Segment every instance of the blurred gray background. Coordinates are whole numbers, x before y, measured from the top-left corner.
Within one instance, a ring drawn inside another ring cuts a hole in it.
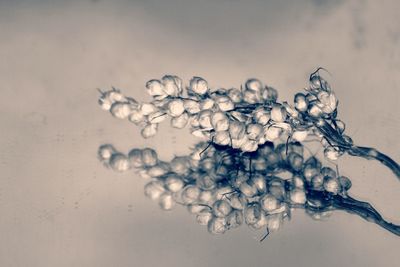
[[[211,236],[182,207],[165,213],[143,195],[144,180],[134,173],[118,174],[104,168],[96,159],[98,145],[111,142],[121,151],[128,152],[131,147],[156,147],[164,160],[185,153],[196,140],[185,131],[175,131],[164,125],[156,138],[141,140],[138,128],[126,121],[116,120],[97,106],[98,88],[108,89],[113,85],[140,100],[147,100],[143,87],[147,80],[169,73],[178,75],[186,81],[195,75],[205,77],[211,86],[238,86],[251,77],[256,77],[279,90],[280,98],[292,101],[293,95],[307,85],[308,75],[319,66],[327,68],[332,75],[329,79],[340,101],[339,116],[348,126],[346,131],[357,144],[373,146],[399,161],[400,40],[399,1],[300,0],[296,1],[228,0],[101,1],[0,0],[0,234],[0,267],[28,267],[191,266],[398,266],[400,239],[376,226],[353,215],[338,212],[324,222],[313,221],[301,211],[296,211],[291,222],[260,244],[258,240],[262,233],[252,231],[245,226],[221,236]],[[389,170],[377,163],[345,156],[339,161],[341,173],[350,176],[354,186],[351,191],[355,197],[372,202],[387,219],[400,224],[400,183]]]

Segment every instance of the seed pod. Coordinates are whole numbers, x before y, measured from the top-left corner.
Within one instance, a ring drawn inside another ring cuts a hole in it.
[[[207,81],[200,77],[193,77],[190,81],[190,90],[195,93],[201,95],[203,95],[207,93],[209,89],[208,90],[208,85]]]
[[[144,148],[141,153],[142,157],[142,161],[144,166],[147,167],[155,166],[157,164],[158,160],[157,154],[155,150],[150,148]]]
[[[163,185],[162,182],[158,181],[151,181],[145,185],[144,190],[145,195],[151,199],[154,200],[158,199],[165,190]]]
[[[164,210],[171,210],[176,204],[176,203],[173,198],[172,194],[168,192],[166,192],[162,194],[159,199],[159,206]]]
[[[240,103],[243,99],[242,93],[239,89],[233,88],[228,90],[228,95],[231,100],[235,103]]]
[[[173,174],[169,175],[168,176],[165,180],[165,186],[169,191],[174,192],[174,193],[179,191],[183,188],[185,184],[181,178],[180,177]]]
[[[208,229],[209,233],[214,234],[224,234],[227,229],[226,224],[226,220],[225,218],[221,218],[215,217],[211,219],[208,224]]]
[[[185,112],[180,115],[180,116],[172,118],[171,121],[171,125],[173,128],[182,129],[188,124],[189,120],[189,115]]]
[[[218,217],[226,217],[232,210],[232,208],[229,203],[225,200],[217,200],[214,204],[212,209],[215,216]]]
[[[250,91],[260,92],[263,88],[263,86],[260,80],[252,78],[254,79],[248,79],[245,84],[246,91],[247,90],[252,90]]]
[[[218,107],[221,111],[229,111],[233,110],[235,106],[234,105],[233,101],[227,96],[217,96],[215,99],[216,103]]]
[[[183,102],[185,110],[190,114],[196,114],[200,112],[201,111],[200,107],[200,103],[198,101],[189,99],[187,99]]]
[[[226,222],[228,230],[229,229],[233,229],[239,227],[243,222],[243,215],[241,211],[237,210],[233,210],[226,218]]]
[[[182,92],[182,81],[179,77],[170,75],[164,75],[166,76],[162,77],[162,82],[164,87],[164,91],[167,95],[172,96],[179,96]]]
[[[215,131],[225,131],[229,129],[229,123],[230,125],[229,119],[225,113],[223,112],[216,112],[211,115],[211,124]]]
[[[185,110],[183,101],[180,99],[173,99],[175,100],[171,100],[168,104],[168,112],[171,117],[177,117],[181,115]]]
[[[111,145],[110,144],[106,144],[101,146],[100,146],[98,150],[98,158],[102,161],[109,161],[109,160],[112,156],[114,154],[117,152],[115,148]]]
[[[260,199],[260,203],[263,210],[267,212],[270,212],[276,210],[280,205],[278,199],[276,198],[271,194],[266,194]]]
[[[157,124],[163,122],[167,117],[167,113],[163,111],[157,111],[148,115],[148,121],[153,124]]]

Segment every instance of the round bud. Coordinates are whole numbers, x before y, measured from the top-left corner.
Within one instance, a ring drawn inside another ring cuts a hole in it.
[[[162,111],[157,111],[148,115],[148,121],[153,124],[157,124],[162,122],[163,121],[167,118],[167,113],[166,113]]]
[[[180,175],[184,175],[188,173],[189,171],[190,165],[189,158],[185,156],[176,156],[171,160],[170,165],[170,167],[172,171]]]
[[[164,192],[159,198],[159,206],[164,210],[171,210],[176,204],[175,200],[173,198],[172,194],[168,192]]]
[[[262,85],[261,81],[258,80],[253,78],[246,81],[245,86],[246,90],[249,90],[259,92],[263,89],[263,85]]]
[[[308,112],[310,116],[317,118],[321,116],[322,114],[322,110],[317,105],[313,104],[313,106],[312,104],[310,108],[309,106]]]
[[[317,190],[321,190],[323,186],[324,180],[324,176],[320,175],[322,174],[316,174],[318,175],[313,176],[311,180],[311,184],[313,188],[313,189]]]
[[[200,103],[198,101],[189,99],[187,99],[183,102],[185,110],[190,114],[196,114],[200,112],[201,111],[200,107]]]
[[[98,150],[98,158],[102,161],[108,161],[111,157],[112,155],[116,153],[116,149],[113,146],[109,144],[105,144],[105,145],[100,146]]]
[[[229,203],[225,200],[218,200],[214,203],[213,208],[213,212],[216,217],[225,217],[231,212],[232,208]]]
[[[287,112],[285,108],[281,105],[274,105],[271,111],[271,119],[275,121],[276,122],[284,122],[286,118],[287,114]]]
[[[109,98],[102,95],[99,99],[98,102],[100,106],[103,110],[109,111],[113,103]]]
[[[145,117],[141,110],[132,110],[130,114],[128,119],[135,124],[138,125],[141,123],[143,123],[145,121]]]
[[[214,195],[212,191],[208,190],[202,190],[198,198],[199,202],[205,204],[210,204],[214,202]]]
[[[116,102],[112,104],[110,111],[113,116],[119,119],[124,119],[128,117],[131,112],[131,108],[129,104],[125,102]]]
[[[306,195],[304,191],[304,190],[296,188],[297,189],[293,189],[295,190],[290,191],[290,198],[291,202],[295,203],[296,204],[305,204],[306,202]]]
[[[228,95],[231,100],[235,103],[239,103],[241,102],[243,98],[242,93],[239,89],[233,88],[228,90]]]
[[[264,211],[261,211],[260,217],[258,221],[253,224],[249,225],[252,229],[257,230],[258,230],[265,227],[268,223],[267,217]]]
[[[203,210],[199,213],[197,214],[196,218],[197,222],[201,225],[208,225],[208,224],[213,217],[212,212],[208,209],[203,207]]]
[[[213,99],[209,98],[207,98],[203,99],[200,103],[200,106],[201,110],[209,110],[213,109],[214,105],[215,105],[215,101]]]
[[[240,149],[244,152],[253,152],[257,150],[258,146],[258,142],[254,140],[251,140],[247,139],[246,141],[241,144]]]
[[[338,179],[341,187],[344,191],[348,191],[351,188],[352,184],[351,180],[347,177],[343,176],[342,176],[338,177]]]
[[[141,136],[146,139],[152,137],[156,135],[158,130],[158,124],[154,124],[148,123],[141,131]]]
[[[196,186],[204,190],[210,190],[216,187],[216,185],[217,185],[215,181],[210,175],[206,174],[200,174],[200,175],[196,180]]]
[[[162,82],[164,87],[164,91],[167,95],[172,96],[177,96],[181,94],[182,92],[182,81],[179,77],[170,75],[166,75],[162,78]]]
[[[151,199],[154,200],[158,199],[165,190],[162,182],[158,181],[151,181],[145,185],[144,190],[145,195]]]
[[[231,138],[236,139],[240,139],[244,136],[245,132],[245,124],[241,122],[235,121],[231,121],[229,124],[229,133],[231,137]]]
[[[252,123],[252,124],[247,125],[246,130],[246,132],[248,139],[253,140],[258,140],[262,135],[264,131],[264,129],[262,125],[260,124],[256,124]]]
[[[146,83],[147,93],[150,95],[159,99],[161,98],[165,98],[167,95],[164,91],[164,87],[161,82],[161,81],[154,79],[152,79]]]
[[[297,93],[294,98],[294,101],[295,107],[298,111],[303,112],[307,111],[308,107],[308,101],[305,95],[301,93]]]
[[[182,192],[182,199],[183,203],[187,204],[191,204],[197,201],[199,197],[201,190],[197,187],[192,185],[188,185],[190,186],[185,187]]]
[[[292,183],[294,187],[298,188],[302,188],[300,189],[304,188],[304,179],[303,181],[302,177],[298,176],[294,176],[292,179]]]
[[[237,210],[233,210],[226,218],[227,226],[228,229],[231,229],[239,227],[243,222],[243,215],[241,211]]]
[[[279,230],[282,227],[283,223],[283,219],[282,214],[273,214],[267,216],[267,223],[268,231],[271,232],[275,232]]]
[[[254,185],[256,189],[258,193],[258,194],[262,194],[266,193],[267,189],[267,185],[264,176],[258,174],[256,175],[250,179],[250,183],[251,183],[253,187]]]
[[[129,161],[127,157],[124,154],[120,153],[116,153],[112,155],[109,162],[110,166],[114,171],[123,172],[129,170],[131,166]]]
[[[261,101],[260,93],[255,91],[249,90],[245,90],[243,93],[243,101],[249,104],[253,104],[257,103]]]
[[[177,117],[181,115],[185,110],[183,101],[180,99],[173,99],[175,100],[171,100],[168,104],[168,112],[171,117]]]
[[[323,177],[327,176],[332,177],[336,177],[336,170],[335,172],[332,168],[328,167],[323,167],[320,172]]]
[[[229,197],[229,201],[231,206],[235,209],[239,210],[243,210],[246,207],[247,203],[247,198],[241,194],[231,194]]]
[[[337,194],[339,193],[341,188],[340,189],[340,184],[338,179],[336,178],[331,177],[327,177],[324,181],[323,186],[326,191],[331,193],[333,194]]]
[[[319,106],[324,113],[329,114],[333,113],[336,110],[338,102],[336,97],[333,92],[327,93],[329,92],[321,91],[322,92],[318,93]]]
[[[142,150],[138,149],[133,149],[129,152],[128,157],[130,162],[133,167],[138,168],[142,167],[143,165],[142,154]]]
[[[154,104],[150,103],[142,103],[139,108],[143,115],[146,116],[151,114],[152,113],[156,112],[158,110],[156,106]]]
[[[146,148],[141,151],[142,159],[142,161],[145,167],[149,167],[154,166],[157,164],[158,160],[157,154],[155,150],[150,148]]]
[[[251,225],[255,224],[258,220],[259,221],[262,215],[262,212],[261,207],[258,203],[254,203],[249,205],[245,208],[243,213],[246,224]]]
[[[199,113],[199,123],[202,128],[210,128],[212,127],[211,123],[211,119],[212,111],[210,110],[204,110]]]
[[[308,131],[306,130],[295,130],[292,135],[292,139],[296,141],[300,142],[304,141],[307,137],[308,135]]]
[[[208,229],[209,233],[214,234],[224,234],[227,229],[226,224],[226,220],[225,218],[221,218],[215,217],[211,219],[208,224]]]
[[[276,102],[278,97],[278,93],[277,90],[271,87],[267,86],[264,90],[262,94],[262,97],[265,101]]]
[[[234,105],[233,101],[227,96],[219,96],[215,98],[218,108],[222,111],[229,111],[233,110],[235,106]]]
[[[289,164],[294,171],[300,171],[303,167],[303,157],[297,153],[293,152],[289,153],[287,160]]]
[[[171,119],[171,125],[173,128],[182,129],[188,124],[189,119],[189,115],[185,112],[186,113],[183,113],[179,116],[175,117]]]
[[[283,132],[281,128],[276,127],[272,126],[268,126],[270,127],[266,127],[264,130],[265,139],[268,141],[272,141],[271,142],[276,140],[281,137],[282,132]]]
[[[255,185],[250,185],[248,182],[244,182],[240,184],[239,189],[241,193],[245,196],[251,198],[249,197],[254,197],[257,193],[257,189]]]
[[[230,125],[229,119],[225,113],[223,112],[216,112],[211,115],[211,124],[215,131],[225,131],[229,129],[229,125]]]
[[[218,131],[220,132],[216,132],[214,136],[213,142],[216,144],[223,146],[229,145],[231,143],[231,139],[229,135],[228,131]]]
[[[269,193],[279,200],[284,200],[286,194],[284,186],[281,181],[272,181],[269,186]]]
[[[266,194],[260,199],[260,203],[263,210],[267,212],[270,212],[276,210],[280,205],[278,199],[276,198],[271,194]]]
[[[107,92],[105,97],[109,99],[112,103],[117,102],[122,102],[126,100],[126,99],[120,91],[114,88],[113,89]]]
[[[336,161],[343,153],[339,150],[333,147],[326,147],[324,151],[324,156],[328,159],[332,161]]]
[[[174,193],[179,191],[183,188],[185,184],[180,177],[179,177],[175,175],[171,174],[172,175],[168,175],[168,176],[165,180],[165,186],[169,191],[174,192]]]
[[[205,206],[204,205],[194,204],[191,204],[187,205],[187,211],[188,209],[189,213],[194,214],[198,214],[202,212],[205,208]]]
[[[155,178],[161,177],[162,176],[169,172],[169,164],[165,162],[160,162],[153,166],[147,169],[147,173],[150,177]]]
[[[207,81],[200,77],[193,77],[190,81],[190,90],[195,93],[201,95],[203,95],[207,93],[208,91],[208,85]]]

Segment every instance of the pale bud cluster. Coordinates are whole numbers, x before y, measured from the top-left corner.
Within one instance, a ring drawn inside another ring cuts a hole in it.
[[[138,169],[142,176],[151,179],[144,187],[145,195],[158,203],[163,210],[170,210],[178,204],[186,206],[189,212],[195,215],[197,223],[207,226],[210,233],[215,234],[221,234],[244,223],[254,230],[266,229],[268,233],[280,229],[284,221],[290,218],[291,209],[298,207],[311,208],[307,212],[315,218],[323,217],[316,206],[315,198],[310,202],[307,197],[308,191],[324,192],[329,195],[346,195],[351,183],[349,179],[342,176],[338,177],[335,171],[327,167],[322,167],[320,162],[316,158],[312,157],[304,161],[303,156],[303,146],[297,142],[288,144],[288,148],[284,144],[276,146],[271,142],[267,142],[255,152],[246,156],[233,149],[205,143],[199,143],[192,149],[192,153],[187,156],[176,156],[169,162],[160,161],[155,150],[149,148],[141,149],[133,149],[125,156],[110,145],[104,145],[99,148],[98,157],[106,165],[117,171],[125,171],[133,167]],[[286,172],[293,174],[290,178],[281,177],[281,173]]]

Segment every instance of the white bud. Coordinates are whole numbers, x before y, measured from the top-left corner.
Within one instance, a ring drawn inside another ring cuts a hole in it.
[[[181,190],[184,186],[185,185],[182,179],[181,180],[178,176],[171,174],[173,175],[169,175],[165,180],[165,185],[168,190],[172,192],[177,192]]]
[[[239,89],[233,88],[228,90],[228,95],[231,100],[235,103],[240,103],[243,99],[242,93]]]
[[[259,92],[263,89],[263,86],[261,82],[257,79],[250,79],[246,81],[245,86],[246,90],[249,90]]]
[[[308,107],[308,101],[305,95],[301,93],[299,93],[295,95],[294,103],[295,101],[295,107],[298,111],[303,112],[307,111]]]
[[[248,225],[252,225],[256,223],[259,221],[262,215],[262,211],[260,205],[258,204],[249,204],[244,210],[244,217],[245,221]]]
[[[270,212],[276,210],[280,205],[279,206],[279,201],[274,196],[270,194],[266,194],[265,196],[260,199],[260,203],[262,208],[267,212]]]
[[[246,130],[247,137],[251,140],[258,140],[261,136],[262,135],[264,130],[262,125],[258,124],[248,124]]]
[[[300,142],[304,141],[307,137],[308,135],[308,131],[306,130],[295,130],[292,135],[292,139],[296,141]]]
[[[275,121],[276,122],[284,122],[286,120],[287,112],[285,108],[283,106],[279,105],[276,105],[272,108],[271,113],[271,119]]]
[[[153,124],[157,124],[162,122],[163,121],[168,117],[166,112],[162,111],[157,111],[148,115],[148,121]]]
[[[159,206],[164,210],[171,210],[176,204],[175,200],[173,198],[172,194],[168,192],[166,192],[162,194],[159,199]]]
[[[335,111],[337,107],[338,102],[336,97],[333,92],[327,93],[329,92],[321,91],[318,95],[319,104],[318,105],[324,113],[329,114]]]
[[[201,95],[203,95],[207,93],[208,91],[208,85],[207,81],[200,77],[193,77],[190,81],[190,90],[195,93]]]
[[[268,215],[267,218],[267,225],[268,229],[270,232],[274,232],[278,231],[281,227],[283,223],[283,218],[281,214],[274,214],[272,215]]]
[[[222,111],[230,111],[234,109],[234,104],[232,100],[227,96],[219,96],[215,98],[218,108]]]
[[[211,124],[215,131],[224,131],[228,130],[229,126],[229,119],[227,116],[224,112],[216,112],[211,115]]]
[[[152,181],[145,185],[144,190],[145,195],[151,199],[154,200],[158,199],[165,190],[162,182],[158,181]]]
[[[161,81],[153,79],[146,83],[146,86],[148,94],[159,99],[161,98],[165,98],[167,95],[164,91],[164,87],[161,82]]]
[[[168,173],[169,169],[169,165],[167,163],[163,162],[160,162],[156,164],[157,165],[151,167],[147,169],[147,173],[150,177],[155,178],[157,178],[162,176]]]
[[[110,166],[114,171],[123,172],[129,170],[131,166],[130,167],[130,163],[127,157],[123,154],[119,153],[116,153],[112,155],[109,162]]]
[[[337,149],[333,147],[327,147],[326,149],[325,147],[324,153],[325,157],[330,160],[332,161],[336,161],[340,157],[342,153]]]
[[[185,127],[188,123],[189,119],[189,115],[185,112],[186,113],[182,113],[180,116],[172,118],[171,121],[171,126],[174,128],[181,129]]]
[[[198,101],[189,99],[185,99],[187,100],[184,100],[184,107],[186,111],[190,114],[196,114],[200,112],[201,111],[200,107],[200,103]]]
[[[229,124],[229,132],[230,136],[234,139],[241,139],[245,134],[245,124],[241,122],[235,121],[231,121]]]
[[[305,190],[298,189],[296,188],[290,192],[290,198],[291,202],[295,203],[296,204],[302,204],[306,203],[306,195],[304,191]]]
[[[209,233],[214,234],[224,234],[227,229],[226,224],[226,220],[225,218],[221,218],[215,217],[211,219],[208,224],[208,229]]]
[[[182,92],[182,80],[178,77],[176,76],[166,75],[162,78],[162,82],[164,87],[164,91],[167,95],[172,96],[179,96]]]
[[[137,125],[144,122],[145,121],[145,117],[143,113],[141,112],[143,111],[137,110],[132,110],[131,114],[129,116],[129,120],[135,124]]]
[[[168,104],[168,109],[169,115],[173,117],[177,117],[181,115],[185,110],[183,101],[180,99],[173,99],[175,100],[171,100]]]
[[[189,185],[183,189],[182,194],[181,193],[183,203],[187,204],[191,204],[197,201],[199,197],[201,191],[200,190],[198,187],[191,185]]]
[[[315,104],[313,105],[309,108],[308,113],[311,115],[309,116],[315,117],[316,117],[316,118],[321,116],[322,115],[322,111],[319,106],[318,106]]]
[[[220,217],[225,217],[231,212],[232,208],[229,203],[225,200],[218,200],[214,203],[213,208],[213,212],[215,216]]]
[[[197,222],[201,225],[208,225],[208,224],[213,217],[212,212],[208,209],[203,207],[203,210],[199,213],[197,214],[196,218]]]
[[[247,139],[240,147],[243,152],[253,152],[257,150],[258,146],[258,142],[255,140],[253,140]]]
[[[136,168],[139,168],[143,166],[142,154],[142,150],[138,149],[133,149],[129,152],[128,157],[132,166]]]
[[[219,131],[215,133],[214,137],[213,142],[219,145],[225,146],[230,144],[231,140],[230,136],[229,135],[228,131]]]
[[[154,104],[150,103],[143,103],[140,105],[140,109],[142,113],[142,114],[146,116],[157,111],[157,108]]]
[[[102,109],[108,111],[109,111],[113,103],[110,99],[104,96],[102,96],[100,97],[98,102]]]
[[[202,128],[210,128],[212,127],[211,123],[211,119],[212,111],[210,110],[204,110],[199,113],[199,123]]]
[[[250,90],[245,90],[243,93],[243,98],[244,102],[251,104],[253,104],[257,103],[261,101],[261,98],[258,92]]]
[[[228,229],[231,229],[239,227],[243,222],[243,216],[242,212],[238,210],[235,210],[231,212],[226,218],[227,225]]]
[[[154,149],[148,148],[146,148],[141,151],[142,160],[143,164],[147,167],[154,166],[156,165],[158,161],[158,157],[156,152]]]
[[[98,158],[102,161],[108,161],[115,152],[116,154],[116,149],[111,145],[110,144],[106,144],[99,147],[98,152]]]
[[[282,129],[280,128],[275,127],[273,126],[269,126],[271,127],[266,127],[264,130],[265,137],[267,141],[274,141],[280,137],[282,133]]]
[[[330,177],[326,179],[325,180],[323,184],[324,189],[329,192],[334,194],[338,194],[340,190],[340,184],[338,179],[336,178]]]
[[[210,98],[205,98],[207,99],[203,99],[200,103],[200,106],[201,110],[208,110],[213,108],[215,104],[215,101],[214,100]]]
[[[126,100],[126,98],[120,92],[120,91],[114,88],[113,89],[113,90],[107,92],[106,95],[106,96],[112,103],[117,102],[122,102]]]
[[[146,139],[151,137],[155,136],[158,130],[158,124],[148,124],[142,129],[141,133],[142,137]]]
[[[190,166],[189,158],[185,156],[175,156],[170,163],[170,167],[172,171],[180,175],[184,175],[188,173]]]
[[[244,182],[240,184],[239,189],[242,193],[244,195],[247,197],[254,197],[257,193],[257,189],[255,185],[251,185],[247,182]]]

